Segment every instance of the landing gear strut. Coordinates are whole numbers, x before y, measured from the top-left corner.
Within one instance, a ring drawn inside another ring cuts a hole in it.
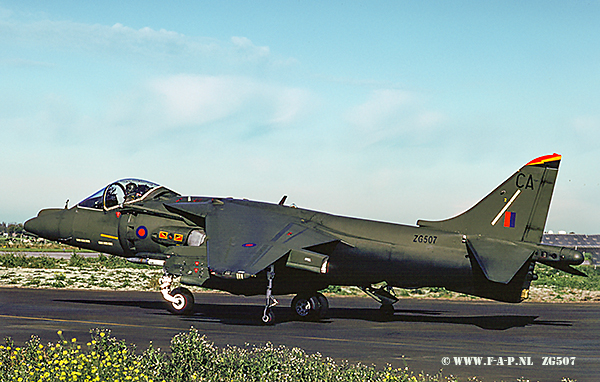
[[[272,324],[274,321],[274,314],[271,309],[279,303],[272,295],[273,280],[275,276],[274,265],[271,265],[267,272],[267,280],[268,282],[266,294],[266,302],[262,318],[262,321],[266,324]]]
[[[173,280],[172,275],[164,274],[159,281],[161,285],[161,294],[168,304],[168,308],[172,313],[181,315],[185,314],[189,314],[193,311],[194,303],[194,298],[192,293],[187,289],[183,287],[178,287],[171,291],[170,290]]]
[[[381,304],[380,308],[380,312],[384,317],[388,317],[393,316],[395,310],[393,306],[398,300],[398,299],[394,294],[392,286],[388,285],[386,284],[378,288],[372,287],[374,286],[360,287],[365,293],[374,299]]]

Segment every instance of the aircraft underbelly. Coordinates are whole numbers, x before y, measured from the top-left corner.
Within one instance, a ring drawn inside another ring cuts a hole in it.
[[[432,250],[423,249],[418,251],[399,249],[392,254],[389,268],[391,273],[388,282],[395,285],[408,287],[431,286],[441,286],[450,284],[461,283],[472,276],[472,269],[470,261],[466,256],[467,252],[465,248],[459,248],[443,247]]]
[[[388,237],[377,240],[370,240],[354,237],[343,237],[344,242],[348,242],[349,246],[343,246],[331,255],[329,270],[329,276],[336,282],[352,283],[352,281],[364,284],[386,281],[390,284],[401,287],[438,286],[450,284],[465,283],[472,278],[472,269],[466,245],[463,241],[462,236],[457,234],[404,226],[393,232],[389,232]]]

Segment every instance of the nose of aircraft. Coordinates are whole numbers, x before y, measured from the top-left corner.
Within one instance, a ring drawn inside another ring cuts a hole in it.
[[[44,209],[39,212],[37,217],[31,219],[25,222],[24,227],[26,231],[33,233],[41,237],[51,240],[56,240],[66,239],[71,236],[73,218],[70,210],[64,209]]]

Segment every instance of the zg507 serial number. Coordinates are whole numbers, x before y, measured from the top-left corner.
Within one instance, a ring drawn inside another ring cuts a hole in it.
[[[550,356],[546,357],[546,356],[541,358],[543,359],[542,365],[554,366],[573,365],[575,364],[575,361],[576,357],[560,357]]]
[[[414,237],[413,242],[417,243],[430,244],[436,244],[437,236],[425,235],[419,235],[415,234]]]

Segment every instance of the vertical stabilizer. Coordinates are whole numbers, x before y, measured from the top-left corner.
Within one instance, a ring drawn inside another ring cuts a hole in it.
[[[440,221],[430,221],[420,220],[416,223],[422,227],[427,227],[444,231],[455,232],[467,235],[481,235],[499,239],[514,241],[524,241],[537,243],[541,241],[561,158],[560,154],[552,154],[537,158],[526,164],[488,195],[474,206],[465,212],[455,217]]]

